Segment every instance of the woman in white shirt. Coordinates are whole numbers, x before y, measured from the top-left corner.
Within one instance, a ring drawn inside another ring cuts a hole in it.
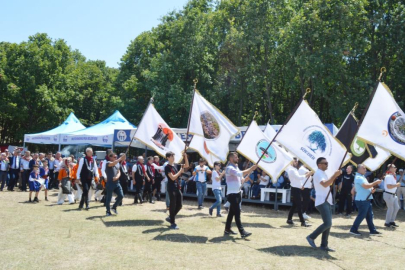
[[[386,220],[384,225],[387,227],[398,227],[395,222],[396,217],[399,210],[399,205],[398,198],[396,194],[397,188],[400,187],[400,183],[396,181],[395,175],[397,168],[393,163],[388,165],[389,170],[386,174],[384,181],[384,191],[383,198],[386,202],[387,208]]]
[[[263,170],[261,175],[258,175],[259,181],[260,179],[259,185],[254,185],[252,189],[253,189],[252,194],[253,192],[253,197],[251,198],[255,199],[258,197],[259,193],[260,192],[262,188],[266,188],[268,185],[270,181],[270,177],[267,175],[265,171],[264,172]]]
[[[306,179],[313,175],[313,172],[308,172],[301,176],[298,170],[299,168],[299,162],[297,158],[294,158],[293,164],[289,167],[288,174],[290,180],[291,186],[291,194],[293,203],[291,207],[288,215],[287,224],[293,225],[295,223],[291,220],[296,209],[297,210],[301,225],[305,227],[309,227],[310,225],[306,223],[302,213],[301,190],[304,183]]]
[[[221,210],[222,196],[221,180],[224,176],[225,175],[225,171],[224,169],[221,173],[220,171],[221,167],[221,163],[217,161],[214,164],[214,169],[212,173],[212,188],[216,201],[209,209],[209,213],[212,217],[213,211],[216,207],[217,209],[217,217],[221,217],[220,210]]]

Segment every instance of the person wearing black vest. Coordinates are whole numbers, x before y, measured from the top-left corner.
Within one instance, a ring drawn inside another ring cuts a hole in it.
[[[146,196],[146,200],[150,200],[148,201],[153,204],[155,203],[153,200],[152,187],[154,180],[154,168],[151,164],[153,163],[153,157],[149,156],[146,165],[146,176],[144,193]]]
[[[86,156],[79,161],[79,166],[77,172],[77,179],[80,181],[83,188],[83,192],[79,206],[79,209],[83,209],[84,203],[86,204],[86,210],[89,210],[89,200],[90,202],[88,195],[91,184],[94,179],[94,178],[99,176],[98,173],[96,161],[93,158],[93,152],[92,148],[87,148],[86,151]]]
[[[20,151],[16,149],[15,151],[14,149],[13,157],[9,158],[10,162],[10,181],[8,187],[7,185],[7,190],[10,191],[14,191],[14,187],[17,183],[19,179],[20,170],[21,164],[21,160]]]
[[[121,173],[120,166],[121,168],[120,162],[124,161],[126,157],[124,153],[118,160],[117,158],[117,154],[113,152],[109,154],[109,160],[106,166],[105,173],[107,177],[106,182],[106,200],[105,204],[106,208],[106,215],[111,217],[110,205],[113,193],[117,193],[117,197],[113,206],[111,209],[116,215],[118,214],[117,210],[117,206],[121,204],[123,197],[123,191],[119,181],[122,171]]]
[[[126,157],[124,158],[121,157],[125,155],[126,154],[121,153],[119,157],[123,159],[120,162],[120,170],[121,174],[119,179],[123,192],[124,197],[128,192],[128,186],[129,178],[126,161]],[[120,206],[122,205],[122,202],[121,201]]]
[[[161,187],[161,183],[163,179],[163,177],[159,169],[158,169],[154,167],[156,166],[152,165],[154,170],[154,181],[152,189],[153,189],[153,195],[156,199],[156,200],[160,201]],[[160,166],[159,160],[159,156],[155,156],[154,159],[154,163],[155,165]]]
[[[174,163],[175,158],[175,154],[170,151],[166,153],[166,157],[168,161],[168,163],[165,168],[165,174],[168,178],[167,189],[170,199],[170,204],[169,209],[170,215],[165,220],[171,224],[170,229],[178,230],[178,228],[175,222],[175,217],[182,207],[182,202],[183,198],[180,189],[179,179],[183,172],[184,172],[184,168],[188,168],[189,164],[188,159],[186,154],[184,154],[185,164],[181,166],[180,170],[177,169]]]
[[[143,202],[143,192],[145,183],[146,173],[146,169],[144,164],[144,160],[143,156],[139,156],[138,159],[137,164],[135,164],[132,168],[132,173],[133,185],[135,189],[135,193],[134,204],[138,204],[138,198],[141,205]]]

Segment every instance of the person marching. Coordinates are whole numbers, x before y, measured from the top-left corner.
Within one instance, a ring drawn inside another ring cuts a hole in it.
[[[313,177],[313,182],[316,194],[315,202],[315,206],[321,215],[323,223],[312,233],[308,236],[306,238],[311,247],[316,248],[315,239],[322,233],[322,239],[320,249],[330,253],[336,251],[328,246],[328,240],[332,223],[332,207],[333,203],[331,194],[330,193],[330,186],[333,184],[334,180],[342,174],[341,170],[336,171],[329,180],[325,172],[328,168],[328,163],[326,158],[321,157],[316,160],[318,168]]]
[[[29,176],[29,191],[30,189],[29,196],[29,202],[35,202],[39,202],[38,198],[38,194],[41,188],[41,184],[38,181],[40,177],[39,172],[39,165],[37,164],[33,164],[32,169],[32,171]],[[34,193],[35,191],[35,196],[33,201],[31,199],[33,191]]]
[[[19,178],[20,170],[21,166],[21,162],[22,158],[20,156],[20,151],[17,149],[15,149],[13,153],[13,156],[9,159],[10,163],[10,180],[9,184],[7,188],[8,191],[14,191],[14,187],[17,185]]]
[[[212,217],[213,211],[216,207],[217,211],[217,217],[221,217],[222,215],[220,214],[222,199],[222,193],[221,180],[224,176],[225,175],[225,171],[224,169],[221,173],[220,171],[221,167],[221,163],[217,161],[214,164],[214,169],[212,173],[212,188],[216,201],[209,209],[209,213]]]
[[[352,165],[348,165],[346,169],[341,176],[341,181],[338,186],[338,189],[340,193],[339,198],[339,214],[343,214],[345,206],[346,206],[346,217],[350,217],[350,215],[352,212],[352,202],[351,191],[353,187],[354,180],[353,169]]]
[[[147,179],[145,182],[145,188],[144,192],[146,193],[146,199],[150,201],[148,202],[154,204],[152,189],[154,182],[154,173],[155,169],[152,165],[153,161],[153,157],[151,156],[149,157],[148,157],[146,165],[146,173]]]
[[[305,180],[301,189],[302,197],[302,210],[304,220],[308,220],[312,218],[307,214],[309,206],[311,200],[310,195],[313,188],[313,176],[309,176],[308,180]],[[298,171],[300,175],[304,175],[310,171],[299,161],[298,167],[299,169]]]
[[[128,186],[129,178],[127,166],[126,159],[126,157],[122,159],[120,163],[120,171],[121,173],[119,181],[120,181],[121,187],[123,191],[123,192],[124,197],[128,192]],[[125,154],[121,152],[120,157],[120,158]],[[122,200],[121,203],[120,202],[119,206],[122,206]]]
[[[48,190],[50,185],[49,178],[50,171],[48,166],[48,162],[49,161],[45,160],[42,162],[44,167],[40,168],[40,177],[45,181],[43,185],[45,194],[45,201],[48,201],[47,194],[48,196]]]
[[[20,188],[20,190],[25,192],[27,188],[27,184],[29,184],[29,178],[32,170],[30,168],[30,162],[32,159],[31,154],[30,156],[30,151],[25,151],[24,156],[21,160],[21,168],[22,180],[22,184]]]
[[[63,162],[64,162],[62,157],[61,156],[61,152],[57,152],[55,155],[54,164],[54,176],[55,180],[57,180],[59,179],[58,176],[60,169],[61,166]],[[56,181],[57,185],[52,188],[59,189],[58,184],[59,186],[59,181]]]
[[[385,223],[384,225],[387,227],[399,227],[395,222],[396,217],[400,207],[398,198],[396,194],[397,188],[401,187],[401,183],[397,181],[395,175],[397,168],[393,163],[388,165],[389,170],[388,170],[384,179],[384,191],[383,198],[386,203],[387,207],[387,211]]]
[[[367,224],[371,235],[377,235],[382,233],[377,231],[374,225],[373,220],[373,213],[371,200],[373,199],[372,195],[375,191],[374,186],[378,186],[383,180],[377,180],[371,183],[368,182],[365,176],[366,168],[364,164],[359,164],[357,168],[357,172],[355,178],[355,186],[353,187],[353,191],[356,192],[355,201],[358,211],[358,215],[355,220],[350,230],[350,233],[356,236],[361,236],[361,234],[357,231],[362,221],[366,218]]]
[[[80,180],[77,179],[77,172],[79,165],[80,159],[83,157],[79,158],[78,159],[79,162],[75,163],[72,169],[72,181],[74,197],[74,201],[80,201],[81,199],[82,193],[82,189],[81,185]]]
[[[240,215],[241,212],[240,205],[242,197],[241,192],[242,180],[244,176],[248,175],[258,167],[254,165],[244,171],[240,171],[238,164],[239,159],[236,152],[230,152],[228,155],[228,159],[229,163],[226,169],[227,196],[227,199],[230,203],[229,210],[226,222],[224,234],[228,235],[233,234],[237,234],[231,229],[231,225],[234,217],[235,217],[235,221],[242,238],[245,238],[251,235],[251,233],[244,230],[241,222]]]
[[[118,164],[126,159],[126,154],[122,155],[118,160],[117,158],[117,154],[112,151],[109,155],[109,161],[107,162],[105,172],[107,177],[106,182],[106,199],[105,203],[106,209],[106,215],[111,217],[111,210],[118,216],[117,206],[122,202],[123,196],[123,191],[119,180],[121,175],[120,166],[122,165]],[[117,194],[115,202],[112,208],[110,209],[110,205],[113,193]]]
[[[170,151],[166,153],[166,159],[168,160],[168,164],[165,167],[165,174],[168,178],[167,189],[167,193],[169,194],[170,200],[169,211],[170,215],[166,220],[171,224],[170,228],[175,230],[179,229],[175,222],[175,218],[177,214],[182,208],[182,202],[183,198],[180,189],[179,179],[182,174],[184,170],[184,167],[188,168],[189,164],[187,156],[185,153],[183,154],[185,162],[185,164],[181,165],[181,169],[178,171],[174,163],[175,158],[175,154]]]
[[[163,179],[162,172],[161,170],[156,168],[155,166],[159,166],[160,168],[159,157],[157,156],[154,157],[154,162],[152,165],[152,166],[154,169],[155,179],[154,177],[153,192],[153,196],[157,199],[155,200],[160,201],[161,197],[161,183]]]
[[[96,161],[93,158],[93,152],[92,148],[87,148],[86,151],[86,156],[79,161],[79,166],[77,172],[77,179],[81,182],[83,190],[81,200],[79,205],[79,209],[83,209],[84,204],[86,204],[86,210],[90,210],[89,203],[90,200],[88,196],[89,190],[93,180],[94,180],[96,176],[98,179],[98,173]]]
[[[69,158],[65,158],[61,164],[60,165],[58,175],[59,187],[58,200],[57,204],[62,205],[65,201],[66,197],[67,197],[70,204],[74,204],[75,202],[74,197],[72,191],[73,168],[73,164],[70,157]]]
[[[144,159],[143,156],[139,156],[138,159],[137,164],[133,164],[132,171],[133,185],[135,189],[135,193],[134,204],[138,204],[138,198],[141,205],[143,202],[143,193],[145,182],[146,175],[146,171],[144,163]]]
[[[305,175],[300,175],[298,169],[300,168],[298,159],[294,158],[293,162],[288,171],[289,178],[291,183],[291,195],[293,198],[293,203],[288,215],[287,224],[293,225],[295,223],[291,220],[296,209],[300,220],[302,227],[308,227],[312,225],[306,223],[302,213],[302,204],[301,200],[302,194],[301,190],[304,182],[306,181],[306,179],[313,175],[313,172],[308,171]]]

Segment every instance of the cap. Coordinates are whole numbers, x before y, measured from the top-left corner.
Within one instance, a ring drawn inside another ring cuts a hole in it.
[[[399,173],[400,172],[404,171],[404,169],[399,169]]]

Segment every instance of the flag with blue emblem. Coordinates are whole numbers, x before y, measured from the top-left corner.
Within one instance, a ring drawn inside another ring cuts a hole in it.
[[[405,160],[405,115],[404,113],[395,100],[389,88],[383,83],[379,83],[373,98],[359,129],[357,136],[369,144],[375,145],[389,152],[399,158]]]
[[[312,170],[316,171],[318,168],[316,163],[317,159],[321,157],[326,158],[329,164],[328,168],[325,172],[329,178],[332,176],[336,170],[340,169],[340,165],[346,153],[346,149],[344,145],[336,139],[333,136],[327,127],[322,122],[306,101],[304,99],[298,108],[287,123],[279,133],[276,140],[280,143],[291,153],[299,159]],[[343,164],[349,162],[351,155],[348,153]]]
[[[273,182],[276,182],[281,173],[290,165],[293,159],[291,155],[286,152],[277,142],[273,142],[270,147],[268,147],[270,143],[276,134],[275,130],[271,137],[267,137],[262,131],[254,120],[250,125],[241,142],[237,148],[237,152],[238,152],[246,158],[255,163],[261,158],[260,162],[257,165],[270,176]]]

